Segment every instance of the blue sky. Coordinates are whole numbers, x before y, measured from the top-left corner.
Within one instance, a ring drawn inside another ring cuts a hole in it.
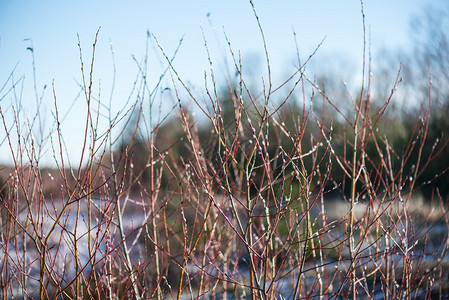
[[[245,63],[253,69],[253,74],[264,74],[262,42],[249,1],[174,1],[54,1],[12,1],[0,0],[0,88],[5,83],[14,66],[18,63],[14,76],[17,81],[24,74],[22,102],[26,112],[32,116],[35,109],[31,53],[26,49],[32,45],[28,38],[32,39],[34,50],[38,93],[42,93],[44,84],[50,87],[54,79],[60,113],[67,111],[79,91],[77,84],[81,79],[77,33],[80,37],[85,64],[90,60],[91,47],[97,29],[101,26],[95,61],[95,80],[101,80],[101,90],[107,100],[112,80],[113,68],[110,43],[114,46],[117,75],[113,103],[119,103],[128,96],[138,70],[132,55],[139,61],[144,57],[147,29],[156,36],[160,43],[169,54],[173,53],[181,37],[185,38],[174,64],[183,79],[200,90],[204,85],[204,71],[209,70],[201,29],[202,25],[211,51],[217,74],[226,69],[222,53],[226,50],[223,29],[230,40],[235,51],[240,50]],[[266,36],[275,82],[283,79],[295,63],[296,51],[292,31],[296,32],[301,58],[306,59],[326,36],[313,65],[319,66],[320,56],[327,65],[331,59],[352,61],[345,73],[357,73],[362,54],[361,2],[354,0],[334,0],[282,1],[254,0],[255,5]],[[430,1],[422,0],[368,0],[364,2],[367,28],[370,35],[373,52],[384,47],[389,49],[404,48],[409,45],[409,20],[420,13]],[[64,124],[64,133],[72,137],[67,143],[79,143],[82,133],[76,123],[77,113]],[[150,80],[156,80],[160,74],[160,53],[152,47],[150,54]],[[53,96],[49,87],[44,94],[43,108],[50,112],[53,108]],[[4,142],[0,147],[0,163],[9,160],[7,147]],[[9,107],[14,98],[10,92],[0,103],[4,111]],[[431,1],[437,5],[444,5],[444,1]],[[5,134],[2,128],[0,135],[2,141]],[[79,153],[72,153],[75,160]]]

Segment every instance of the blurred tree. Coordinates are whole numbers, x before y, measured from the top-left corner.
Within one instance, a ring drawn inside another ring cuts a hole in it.
[[[370,106],[371,116],[376,113],[390,96],[399,70],[402,81],[377,127],[377,135],[386,138],[396,153],[393,163],[394,168],[399,169],[402,163],[401,159],[414,133],[415,125],[424,129],[422,120],[417,120],[419,116],[425,117],[429,98],[429,91],[431,86],[431,99],[430,116],[426,140],[418,139],[415,147],[403,170],[405,174],[413,175],[413,169],[418,160],[420,142],[424,142],[421,156],[419,176],[415,188],[419,188],[428,199],[436,187],[447,202],[449,193],[449,174],[446,170],[449,166],[449,156],[448,137],[449,119],[446,115],[449,111],[449,6],[446,10],[429,7],[411,22],[410,48],[393,51],[384,49],[378,52],[370,66],[373,71],[370,94]],[[342,79],[346,80],[340,69],[327,67],[322,69],[317,68],[316,84],[345,116],[351,119],[354,107],[347,98],[360,93],[354,90],[354,84],[343,85]],[[337,140],[344,130],[345,121],[338,112],[327,103],[321,105],[320,101],[313,100],[315,116],[324,115],[323,124],[328,126],[332,120],[335,138],[333,142],[336,153],[342,153],[346,140]],[[369,142],[366,151],[373,165],[377,165],[380,158],[374,143]],[[343,173],[334,167],[332,171],[335,180],[341,183]],[[351,136],[345,136],[351,140]]]
[[[449,156],[448,137],[449,119],[447,115],[449,111],[449,7],[444,9],[432,7],[428,7],[422,14],[411,22],[411,38],[413,49],[405,53],[408,77],[405,78],[410,94],[414,93],[421,101],[421,105],[424,109],[430,94],[431,100],[429,131],[426,144],[423,150],[424,163],[431,156],[441,150],[441,154],[435,160],[431,161],[422,174],[421,180],[424,184],[422,188],[425,194],[429,195],[437,187],[445,200],[449,193],[449,174],[446,170],[449,165]],[[411,118],[407,117],[405,120],[406,128],[412,130]],[[412,114],[416,115],[419,107],[411,106],[415,109],[404,113],[409,116]],[[429,77],[431,81],[430,87]]]
[[[449,173],[445,170],[449,165],[449,151],[447,134],[449,126],[449,119],[446,115],[449,110],[449,8],[443,9],[429,6],[410,22],[410,47],[394,51],[382,49],[374,59],[374,87],[373,96],[375,105],[381,105],[389,95],[398,70],[401,69],[401,77],[402,81],[400,87],[395,93],[389,108],[386,112],[379,127],[382,133],[389,137],[389,141],[400,157],[405,150],[413,133],[418,116],[428,108],[429,95],[431,99],[430,115],[428,131],[422,152],[420,168],[426,165],[416,183],[426,197],[430,197],[431,193],[437,188],[445,200],[447,200],[449,189]],[[417,161],[420,147],[416,147],[404,169],[405,174],[410,173]],[[422,138],[417,142],[423,142]],[[438,153],[438,157],[434,156]]]

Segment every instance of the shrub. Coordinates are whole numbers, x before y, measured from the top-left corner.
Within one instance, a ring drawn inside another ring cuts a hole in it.
[[[444,204],[438,192],[432,195],[431,204],[439,204],[439,213],[423,213],[423,209],[433,209],[425,202],[417,210],[417,179],[427,165],[423,148],[428,138],[430,100],[417,118],[412,135],[401,155],[395,152],[392,142],[377,129],[400,81],[400,73],[392,84],[390,94],[379,107],[373,108],[370,95],[369,66],[364,58],[360,92],[355,96],[348,92],[346,103],[352,110],[343,110],[305,72],[303,63],[281,87],[273,86],[267,48],[264,41],[267,73],[261,95],[249,89],[243,72],[241,60],[227,43],[239,81],[228,83],[226,91],[220,96],[210,58],[205,104],[189,89],[172,65],[172,61],[154,36],[148,36],[159,47],[169,69],[174,82],[170,90],[177,106],[157,122],[152,119],[154,106],[144,73],[139,73],[142,84],[135,102],[114,117],[108,114],[106,131],[99,132],[100,104],[93,97],[92,78],[95,55],[92,55],[90,72],[85,71],[82,58],[83,90],[86,102],[84,151],[77,167],[68,163],[65,155],[58,111],[54,105],[56,137],[52,144],[57,170],[48,171],[40,167],[36,157],[33,132],[22,134],[18,118],[8,127],[4,112],[0,112],[14,162],[1,194],[1,245],[3,254],[0,285],[3,297],[76,298],[178,298],[182,297],[271,299],[320,297],[331,298],[423,298],[447,296],[448,280],[443,270],[447,265],[447,245],[448,223]],[[185,96],[195,105],[203,120],[196,120],[192,112],[184,107]],[[149,102],[150,113],[143,113],[144,101]],[[254,8],[254,13],[263,39],[264,33]],[[120,119],[125,125],[114,137]],[[329,201],[330,195],[341,197],[342,201]],[[18,151],[13,143],[19,140]]]

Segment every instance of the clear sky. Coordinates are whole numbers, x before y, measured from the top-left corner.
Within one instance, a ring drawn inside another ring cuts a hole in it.
[[[174,64],[183,79],[199,89],[203,88],[204,71],[209,69],[200,25],[203,26],[217,71],[225,69],[223,51],[227,50],[222,30],[225,31],[235,51],[240,50],[244,61],[254,69],[253,73],[264,72],[264,67],[258,67],[264,63],[262,40],[249,1],[238,0],[218,1],[214,0],[188,1],[173,0],[161,1],[62,1],[0,0],[0,88],[6,82],[15,65],[14,79],[18,80],[24,74],[22,104],[31,119],[35,109],[31,52],[26,49],[32,45],[34,50],[38,94],[42,94],[44,85],[48,87],[44,94],[43,109],[50,111],[54,108],[51,84],[54,79],[60,113],[67,111],[79,91],[76,81],[81,82],[80,64],[77,33],[80,37],[86,66],[89,61],[94,37],[97,30],[101,25],[97,47],[95,69],[96,80],[101,79],[102,94],[108,102],[113,70],[110,42],[114,47],[117,76],[113,104],[117,105],[128,96],[137,73],[137,65],[132,56],[140,61],[145,53],[147,30],[154,34],[167,52],[172,55],[182,35],[184,40]],[[326,39],[318,54],[324,57],[354,61],[353,70],[345,70],[344,74],[356,72],[362,56],[362,27],[361,6],[359,0],[289,0],[283,1],[253,0],[266,36],[275,79],[279,82],[295,62],[296,51],[292,31],[296,32],[301,57],[306,60],[322,39]],[[366,0],[364,4],[366,17],[367,30],[371,37],[371,49],[408,47],[409,23],[427,4],[446,5],[444,1],[408,0]],[[80,143],[82,132],[77,121],[80,117],[75,111],[63,126],[64,134],[74,137],[66,140],[70,150]],[[150,80],[156,80],[160,74],[160,55],[152,43],[150,54],[157,58],[150,61]],[[13,93],[5,93],[12,86],[10,81],[0,94],[2,110],[12,115]],[[0,163],[9,161],[7,145],[3,143],[0,147]],[[5,138],[4,128],[0,132],[0,139]],[[46,126],[50,127],[51,119]]]

